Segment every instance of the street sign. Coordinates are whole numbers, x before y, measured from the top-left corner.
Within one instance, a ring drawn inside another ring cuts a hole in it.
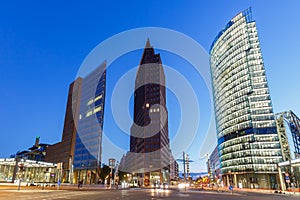
[[[112,158],[110,158],[109,161],[109,167],[114,167],[115,165],[116,160]]]
[[[233,186],[230,185],[229,188],[230,192],[231,191],[233,190]]]

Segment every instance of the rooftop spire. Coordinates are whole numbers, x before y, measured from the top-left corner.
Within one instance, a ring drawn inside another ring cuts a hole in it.
[[[152,48],[152,46],[151,46],[149,38],[147,38],[146,44],[145,48]]]

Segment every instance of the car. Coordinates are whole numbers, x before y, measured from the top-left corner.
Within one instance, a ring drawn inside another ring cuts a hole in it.
[[[160,188],[163,189],[168,189],[169,188],[169,184],[168,183],[164,183],[160,185]]]
[[[153,183],[152,185],[151,183],[151,188],[155,188],[156,189],[160,188],[160,183]]]

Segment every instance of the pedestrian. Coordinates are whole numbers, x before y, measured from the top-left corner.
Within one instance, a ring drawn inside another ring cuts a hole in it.
[[[78,183],[78,189],[81,189],[82,187],[83,181],[81,179]]]
[[[232,195],[233,193],[233,186],[231,185],[230,184],[229,189],[231,193]]]
[[[118,191],[118,181],[115,182],[116,188]]]

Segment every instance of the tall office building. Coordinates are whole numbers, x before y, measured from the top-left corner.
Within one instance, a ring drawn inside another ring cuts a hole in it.
[[[98,182],[101,165],[102,145],[102,134],[103,130],[104,110],[105,99],[106,83],[106,62],[104,62],[82,80],[82,90],[80,100],[80,106],[78,116],[78,121],[76,137],[76,141],[74,153],[74,177],[77,181],[81,180],[85,183],[89,184]]]
[[[62,141],[48,147],[45,160],[48,162],[58,163],[62,163],[63,173],[62,181],[67,182],[76,183],[80,180],[87,184],[97,183],[99,179],[99,171],[101,166],[102,142],[102,134],[104,113],[104,109],[106,85],[106,61],[98,67],[84,78],[80,77],[78,78],[70,85],[69,89],[67,105],[63,132]]]
[[[300,121],[299,117],[295,115],[292,111],[284,111],[286,112],[277,113],[276,116],[276,120],[277,128],[281,145],[282,149],[283,161],[287,161],[295,159],[300,158]]]
[[[216,37],[211,47],[210,54],[210,61],[213,91],[219,155],[224,184],[233,184],[238,187],[247,187],[272,188],[276,183],[276,179],[277,163],[282,160],[281,148],[277,132],[263,61],[261,50],[256,27],[256,23],[252,19],[251,9],[247,9],[234,17]]]
[[[130,155],[133,155],[128,163],[131,165],[130,170],[138,174],[139,184],[147,186],[151,184],[166,182],[170,181],[169,173],[171,156],[169,144],[168,125],[168,114],[166,106],[166,99],[165,76],[160,55],[161,54],[156,54],[148,39],[144,50],[136,76],[134,96],[134,123],[131,128],[130,145]]]
[[[75,81],[70,84],[68,94],[67,104],[66,108],[64,124],[62,137],[61,142],[51,145],[47,148],[46,154],[45,161],[55,163],[62,163],[63,174],[62,175],[62,182],[69,182],[73,183],[73,177],[71,177],[72,168],[74,156],[75,143],[76,139],[76,129],[78,118],[78,114],[79,110],[81,93],[82,83],[82,78],[78,77]]]

